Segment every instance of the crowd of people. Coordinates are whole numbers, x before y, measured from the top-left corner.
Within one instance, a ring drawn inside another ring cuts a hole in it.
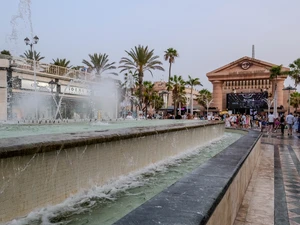
[[[245,113],[243,114],[233,114],[229,115],[229,114],[220,115],[216,114],[204,116],[193,115],[189,113],[185,113],[182,115],[177,115],[175,116],[170,113],[163,115],[158,114],[154,115],[148,114],[147,119],[187,119],[192,120],[190,119],[211,120],[221,120],[225,121],[225,126],[228,127],[235,128],[248,129],[253,128],[258,129],[262,132],[270,133],[280,131],[283,135],[285,130],[287,130],[288,135],[292,135],[294,133],[300,133],[300,115],[296,114],[289,113],[286,117],[284,114],[280,114],[279,117],[275,117],[271,111],[268,115],[267,113],[262,114],[250,115]],[[134,119],[130,111],[125,119]],[[145,119],[145,118],[141,113],[137,119]]]
[[[251,128],[258,128],[262,132],[266,131],[268,133],[275,132],[279,129],[283,135],[286,128],[288,131],[288,135],[291,135],[296,132],[300,133],[300,116],[297,114],[294,115],[290,112],[286,117],[284,114],[280,114],[279,117],[275,117],[272,112],[269,114],[265,114],[247,115],[246,113],[242,114],[237,114],[225,115],[225,127],[240,128],[246,129]]]

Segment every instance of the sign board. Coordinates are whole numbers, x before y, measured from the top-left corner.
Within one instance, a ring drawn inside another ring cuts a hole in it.
[[[61,93],[62,93],[87,96],[91,95],[91,94],[90,90],[85,88],[73,86],[61,85]],[[36,82],[36,90],[40,92],[51,92],[51,90],[49,84],[45,82]],[[35,90],[34,83],[34,81],[21,79],[21,87],[22,89],[31,90]],[[54,94],[56,91],[56,85],[53,90]]]

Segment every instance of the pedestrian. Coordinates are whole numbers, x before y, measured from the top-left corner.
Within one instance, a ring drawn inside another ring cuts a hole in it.
[[[265,118],[262,118],[261,125],[261,131],[262,133],[267,126],[267,123]]]
[[[280,118],[280,126],[282,135],[284,135],[285,123],[285,117],[283,113]]]
[[[268,128],[268,132],[272,132],[274,128],[274,122],[275,118],[272,112],[270,112],[270,114],[268,116],[268,126],[269,124]]]
[[[277,132],[277,130],[280,126],[280,123],[279,118],[275,118],[274,125],[274,132]]]
[[[300,114],[298,117],[298,127],[297,132],[300,133]]]
[[[292,135],[292,128],[294,121],[294,115],[293,117],[292,113],[288,113],[290,114],[286,117],[286,121],[288,128],[288,135]]]
[[[298,117],[297,113],[294,117],[293,131],[293,132],[297,132],[299,124],[298,123]]]

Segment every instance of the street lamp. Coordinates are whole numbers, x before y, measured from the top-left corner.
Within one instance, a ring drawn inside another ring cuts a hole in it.
[[[188,97],[186,97],[187,103],[186,104],[187,108],[186,106],[187,110],[187,114],[188,113],[190,101],[190,98]],[[191,110],[191,109],[190,108],[190,110]]]
[[[209,99],[204,100],[206,101],[207,109],[207,121],[208,119],[208,110],[210,105],[213,101],[213,99],[209,100]]]
[[[37,88],[36,90],[37,85],[36,78],[36,59],[35,57],[33,45],[38,43],[39,39],[36,35],[33,39],[33,42],[31,43],[29,38],[27,36],[24,40],[25,44],[30,46],[31,52],[33,57],[34,69],[33,67],[34,71],[34,83],[35,99],[35,107],[36,119],[37,117],[37,98],[36,100],[37,96],[36,92]]]
[[[288,87],[281,89],[284,90],[288,90],[288,115],[290,112],[290,91],[292,90],[296,90],[296,88],[294,88],[289,85]]]
[[[160,92],[161,97],[162,96],[164,104],[164,108],[167,108],[168,106],[168,98],[169,92],[165,90],[164,90]]]
[[[59,102],[59,95],[60,89],[59,80],[57,79],[54,80],[56,81],[51,80],[48,84],[51,90],[51,95],[52,93],[53,95],[53,91],[56,87],[55,97],[52,95],[53,98],[55,102],[56,108],[56,112],[54,118],[55,119],[57,119],[58,112],[60,114],[60,118],[61,116],[59,109],[60,108],[59,105],[60,105]]]
[[[53,89],[55,88],[56,84],[56,82],[52,80],[48,83],[51,90],[51,93],[53,93]]]
[[[33,41],[34,42],[30,43],[30,40],[27,36],[24,40],[24,41],[26,45],[30,45],[31,49],[32,52],[33,50],[33,45],[38,43],[39,39],[36,35],[33,39]]]
[[[163,101],[163,108],[166,109],[166,114],[167,116],[168,106],[168,102],[169,92],[167,90],[163,90],[158,94],[162,97]],[[164,116],[164,111],[162,116],[163,118]]]
[[[55,89],[56,84],[52,79],[49,83],[48,81],[48,84],[51,90],[51,95],[53,98],[53,94],[52,96],[53,92],[54,87]],[[51,103],[51,115],[53,115],[53,108]]]
[[[268,116],[270,113],[270,109],[275,99],[269,99],[266,98],[262,100],[265,101],[267,103],[268,107]],[[274,110],[275,105],[273,108],[273,113],[275,116],[274,112],[275,108]]]

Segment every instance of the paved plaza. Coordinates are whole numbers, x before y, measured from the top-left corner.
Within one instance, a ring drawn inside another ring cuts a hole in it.
[[[285,134],[281,136],[281,133],[264,134],[262,138],[262,154],[255,170],[253,174],[245,196],[234,225],[296,225],[300,224],[300,138],[300,134],[287,135],[287,130],[285,130]]]

